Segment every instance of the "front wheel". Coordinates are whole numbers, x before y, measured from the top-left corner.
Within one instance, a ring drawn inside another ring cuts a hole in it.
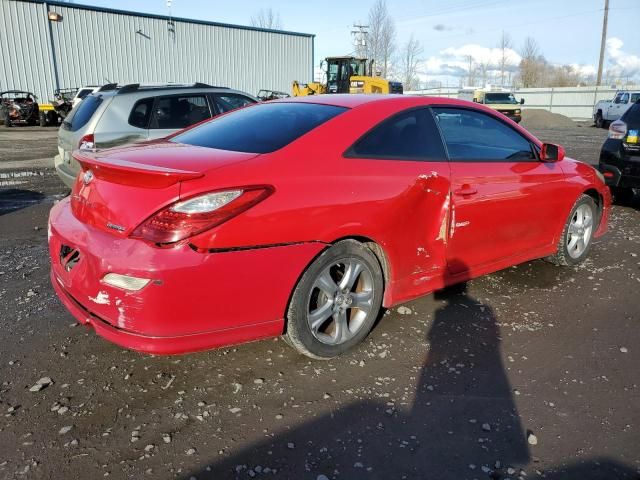
[[[356,240],[346,240],[337,243],[325,251],[307,268],[295,289],[288,310],[286,339],[300,353],[316,359],[330,359],[347,351],[362,341],[368,334],[376,321],[381,307],[383,292],[383,276],[379,261],[370,249]]]
[[[614,203],[621,205],[628,205],[633,202],[634,196],[634,191],[632,188],[624,187],[616,187],[611,189],[614,199]]]
[[[595,118],[595,126],[598,128],[604,128],[604,120],[601,112],[597,112]]]
[[[582,195],[575,204],[571,211],[562,233],[556,254],[548,258],[552,263],[563,266],[574,266],[584,261],[588,255],[592,242],[593,234],[597,226],[598,215],[598,209],[593,199],[587,195]]]

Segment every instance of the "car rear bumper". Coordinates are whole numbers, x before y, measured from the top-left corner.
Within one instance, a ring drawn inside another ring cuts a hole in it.
[[[78,221],[71,212],[69,201],[65,199],[51,210],[49,228],[49,245],[51,261],[51,281],[58,296],[66,307],[79,322],[92,326],[99,335],[123,347],[156,354],[175,354],[213,348],[281,334],[284,327],[284,317],[290,295],[302,271],[323,248],[325,244],[312,242],[214,253],[197,253],[188,244],[169,248],[159,248],[138,240],[118,237]],[[108,272],[151,280],[146,286],[137,291],[127,291],[104,283],[104,277]],[[60,255],[64,246],[79,254],[78,260],[73,265]]]

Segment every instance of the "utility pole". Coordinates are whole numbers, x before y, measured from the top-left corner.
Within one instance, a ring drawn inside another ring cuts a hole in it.
[[[351,31],[355,48],[356,56],[359,58],[366,58],[368,29],[370,27],[367,25],[362,25],[354,24],[353,26],[355,30]]]
[[[605,49],[607,34],[608,15],[609,9],[609,0],[605,0],[605,4],[604,13],[602,33],[600,53],[598,70],[596,86],[600,85],[602,80],[603,68]]]

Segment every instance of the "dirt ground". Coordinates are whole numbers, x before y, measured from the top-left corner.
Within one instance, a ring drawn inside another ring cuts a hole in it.
[[[142,479],[404,479],[639,479],[640,473],[640,328],[640,204],[614,207],[609,234],[594,245],[589,261],[576,268],[559,268],[542,261],[529,262],[470,282],[464,287],[436,293],[389,311],[360,348],[338,359],[326,362],[312,361],[293,352],[280,338],[186,356],[154,357],[120,349],[78,325],[57,300],[49,284],[46,224],[49,207],[66,192],[53,173],[51,157],[55,154],[55,130],[18,128],[0,132],[0,411],[0,479]],[[556,130],[534,130],[541,139],[562,143],[570,155],[594,164],[606,132],[586,125]]]

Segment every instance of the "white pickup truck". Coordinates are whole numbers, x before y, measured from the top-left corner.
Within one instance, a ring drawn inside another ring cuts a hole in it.
[[[612,100],[601,100],[595,104],[593,112],[593,117],[595,125],[599,128],[605,128],[607,124],[620,118],[630,107],[640,99],[640,91],[618,91]]]

